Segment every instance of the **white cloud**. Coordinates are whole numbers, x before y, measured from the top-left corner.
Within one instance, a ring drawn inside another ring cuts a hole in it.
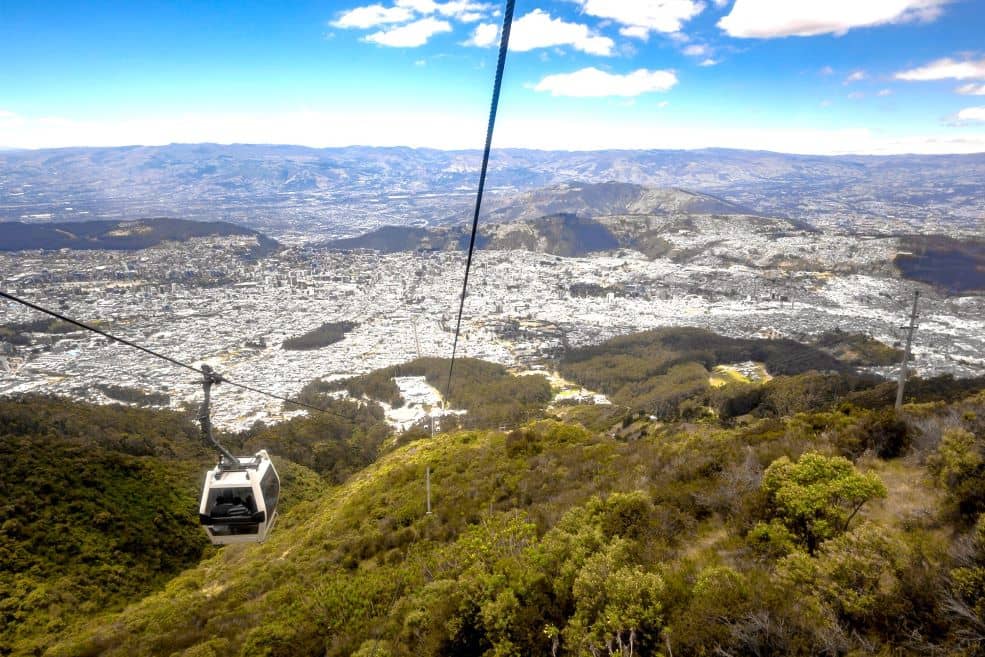
[[[963,123],[972,123],[985,122],[985,106],[979,106],[977,107],[971,107],[960,110],[956,115],[957,121]]]
[[[719,8],[723,8],[728,5],[728,4],[730,0],[714,0],[714,2],[715,6]]]
[[[878,91],[877,94],[880,97],[885,97],[889,96],[893,93],[891,89],[886,88]]]
[[[708,67],[717,65],[721,61],[711,58],[707,58],[703,60],[697,65],[703,67]]]
[[[396,0],[394,6],[386,7],[379,3],[355,8],[342,12],[336,20],[330,23],[333,27],[365,29],[387,25],[405,23],[417,18],[436,15],[464,22],[474,22],[480,19],[493,9],[493,5],[466,0],[452,0],[442,3],[431,0]]]
[[[403,7],[422,14],[428,14],[433,13],[436,9],[436,3],[432,0],[397,0],[395,4],[399,7]]]
[[[864,93],[862,92],[853,92],[848,94],[848,98],[854,100],[858,100],[864,98]]]
[[[730,36],[744,38],[767,38],[829,34],[841,35],[854,28],[867,27],[885,24],[919,21],[926,22],[936,19],[941,13],[943,6],[950,0],[737,0],[730,13],[718,21],[718,26]]]
[[[819,70],[819,74],[823,76],[829,76],[834,73],[834,69],[830,66],[826,65]]]
[[[592,67],[588,67],[571,73],[548,75],[533,87],[535,91],[549,92],[554,96],[585,97],[604,97],[611,96],[634,97],[648,92],[667,91],[677,84],[677,77],[673,71],[640,69],[628,74],[623,75],[608,73]]]
[[[866,79],[867,75],[865,71],[861,70],[855,70],[844,79],[844,84],[849,84]]]
[[[481,47],[486,47],[494,45],[497,41],[499,34],[499,28],[497,24],[491,23],[484,23],[477,26],[469,40],[465,42],[465,45],[469,45]]]
[[[969,60],[959,62],[949,58],[943,58],[921,67],[896,73],[894,77],[901,80],[914,81],[924,81],[948,79],[985,79],[985,59],[977,61]]]
[[[964,95],[985,95],[985,83],[981,84],[970,83],[961,86],[956,89],[956,93]]]
[[[567,45],[589,54],[610,56],[615,44],[609,37],[596,35],[584,24],[570,23],[558,18],[553,18],[541,9],[534,10],[515,21],[511,30],[510,49],[519,52],[548,47]]]
[[[380,45],[392,47],[416,47],[424,45],[435,34],[453,31],[451,25],[446,21],[433,18],[424,18],[405,25],[367,35],[364,40]]]
[[[704,8],[704,3],[698,0],[577,0],[582,6],[584,13],[598,18],[609,19],[629,28],[633,28],[631,32],[623,35],[644,39],[652,31],[666,33],[679,32],[685,22],[698,15]]]
[[[410,9],[422,15],[440,14],[442,16],[468,22],[474,21],[492,9],[492,5],[464,0],[452,0],[442,3],[431,0],[396,0],[396,6]]]
[[[413,18],[413,12],[404,7],[394,7],[386,8],[379,4],[369,5],[370,6],[358,7],[342,13],[338,19],[330,24],[336,27],[343,28],[357,28],[366,29],[380,25],[404,22]]]
[[[709,49],[706,45],[696,44],[692,44],[685,47],[682,52],[686,55],[698,57],[707,55],[709,53]]]
[[[645,41],[648,39],[650,31],[648,28],[641,26],[625,26],[619,29],[619,33],[623,36],[631,38],[637,38]]]

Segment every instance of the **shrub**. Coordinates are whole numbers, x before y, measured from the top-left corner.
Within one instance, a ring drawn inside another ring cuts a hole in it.
[[[912,441],[911,433],[907,424],[891,408],[878,411],[865,413],[852,425],[834,433],[833,441],[844,456],[855,459],[867,451],[871,451],[881,458],[886,459],[899,457],[908,450]],[[854,409],[846,408],[850,414]]]
[[[851,520],[868,500],[886,495],[886,488],[876,475],[858,473],[849,460],[842,457],[828,457],[815,453],[806,453],[795,464],[785,456],[773,462],[764,472],[762,484],[774,517],[780,520],[806,547],[812,555],[822,541],[844,532]]]
[[[929,459],[928,466],[939,485],[944,488],[948,509],[953,514],[969,522],[985,509],[985,456],[982,443],[970,432],[961,428],[954,428],[945,432],[937,452]]]

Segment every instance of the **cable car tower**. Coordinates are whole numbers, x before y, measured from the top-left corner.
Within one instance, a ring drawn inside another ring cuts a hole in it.
[[[277,520],[277,506],[280,490],[279,477],[266,450],[261,450],[253,456],[236,457],[214,437],[210,417],[211,387],[222,383],[222,377],[206,364],[201,367],[204,399],[198,416],[204,441],[219,452],[219,463],[206,474],[199,510],[199,519],[212,543],[218,545],[264,541]]]

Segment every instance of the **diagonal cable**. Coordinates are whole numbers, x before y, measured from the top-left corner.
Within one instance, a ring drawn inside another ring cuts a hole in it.
[[[76,320],[63,314],[43,307],[21,298],[0,290],[0,297],[17,303],[70,324],[92,332],[170,363],[176,366],[204,375],[203,370],[199,368],[140,345],[127,339],[121,338],[90,324]],[[350,421],[354,419],[339,413],[294,400],[247,385],[230,380],[224,377],[218,377],[224,382],[232,386],[263,395],[280,401],[311,410],[339,417]]]
[[[447,400],[450,395],[454,368],[469,277],[476,239],[480,211],[498,106],[515,4],[515,0],[507,0],[503,24],[502,33],[484,150],[473,218],[465,272],[459,306],[451,358],[449,368],[445,397]]]

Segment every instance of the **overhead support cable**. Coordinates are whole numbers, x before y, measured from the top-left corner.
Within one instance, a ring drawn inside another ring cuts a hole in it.
[[[61,313],[54,311],[0,290],[0,297],[22,305],[67,323],[92,332],[114,341],[170,363],[176,366],[193,371],[205,377],[217,377],[223,383],[306,409],[338,417],[352,422],[351,417],[329,410],[268,392],[259,388],[236,382],[216,373],[205,365],[200,368],[145,347],[127,339],[121,338],[90,324],[76,320]]]
[[[476,239],[479,217],[484,190],[499,99],[515,5],[515,0],[507,0],[503,24],[492,98],[475,205],[463,284],[461,293],[445,395],[446,400],[450,396],[454,368],[469,277]]]

